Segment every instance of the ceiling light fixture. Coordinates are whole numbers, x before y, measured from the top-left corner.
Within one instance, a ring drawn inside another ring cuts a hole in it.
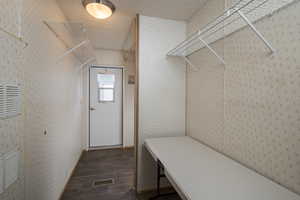
[[[83,0],[82,3],[85,8],[89,14],[98,19],[105,19],[110,17],[116,9],[113,3],[108,0]]]

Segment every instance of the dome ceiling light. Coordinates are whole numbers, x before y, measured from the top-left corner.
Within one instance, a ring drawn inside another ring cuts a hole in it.
[[[113,3],[108,0],[83,0],[82,3],[85,8],[89,14],[98,19],[105,19],[110,17],[116,9]]]

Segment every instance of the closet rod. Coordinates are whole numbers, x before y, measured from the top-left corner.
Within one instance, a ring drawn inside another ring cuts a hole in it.
[[[25,45],[24,49],[25,48],[28,46],[28,43],[24,41],[21,37],[17,36],[14,34],[8,31],[1,27],[0,26],[0,30],[9,36],[17,40]]]

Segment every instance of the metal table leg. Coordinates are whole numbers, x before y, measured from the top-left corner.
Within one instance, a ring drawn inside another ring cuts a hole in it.
[[[157,199],[161,197],[172,195],[178,194],[176,192],[161,194],[160,187],[160,182],[161,178],[166,178],[166,175],[164,173],[164,167],[162,163],[161,163],[159,159],[157,162],[157,186],[156,190],[157,194],[153,197],[152,197],[148,200],[153,200]]]

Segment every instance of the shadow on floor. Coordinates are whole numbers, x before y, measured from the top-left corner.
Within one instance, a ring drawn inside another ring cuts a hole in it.
[[[61,200],[138,200],[145,200],[154,195],[152,193],[146,193],[137,197],[134,190],[134,178],[135,168],[134,149],[114,149],[112,150],[104,150],[84,152],[68,184],[67,185]],[[180,200],[179,196],[173,196],[156,199],[159,200]]]
[[[154,192],[148,192],[141,194],[137,195],[136,199],[139,200],[149,200],[150,198],[155,196],[157,194]],[[170,195],[162,197],[160,197],[154,200],[181,200],[181,199],[178,195],[174,194],[175,195]],[[171,189],[162,189],[161,192],[163,194],[168,193],[172,193],[174,192],[175,194],[175,191]]]

